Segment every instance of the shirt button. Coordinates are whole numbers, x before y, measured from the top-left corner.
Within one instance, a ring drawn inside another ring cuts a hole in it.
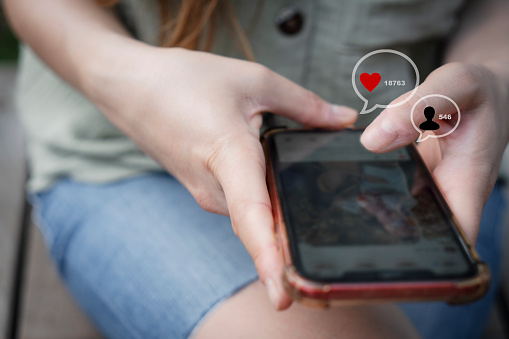
[[[275,17],[275,23],[281,32],[287,35],[294,35],[301,31],[304,23],[304,18],[299,9],[293,5],[289,5],[281,8],[278,12]]]

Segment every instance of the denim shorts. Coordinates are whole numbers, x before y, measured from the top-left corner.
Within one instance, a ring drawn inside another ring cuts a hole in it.
[[[202,210],[189,193],[176,179],[166,173],[151,173],[108,184],[88,184],[65,179],[58,182],[49,190],[33,196],[36,220],[43,234],[49,251],[61,275],[75,298],[98,328],[109,338],[137,339],[164,338],[190,338],[207,315],[224,300],[257,279],[257,273],[250,257],[232,230],[229,217],[212,214]],[[400,304],[424,338],[476,338],[480,336],[494,300],[495,283],[488,295],[480,301],[466,306],[448,306],[442,302]],[[490,264],[496,282],[499,273],[501,226],[505,204],[500,187],[496,186],[485,209],[477,247],[483,259]]]

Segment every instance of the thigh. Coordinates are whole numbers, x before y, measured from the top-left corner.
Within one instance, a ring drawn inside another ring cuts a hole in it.
[[[142,176],[106,185],[91,185],[66,180],[58,183],[50,191],[36,196],[36,206],[40,225],[52,256],[60,272],[76,299],[102,331],[110,338],[185,338],[208,311],[221,301],[257,278],[257,274],[251,259],[242,244],[232,231],[229,218],[209,213],[201,209],[188,192],[173,177],[162,173]]]
[[[469,339],[480,338],[491,311],[495,299],[500,277],[500,266],[502,242],[502,234],[506,203],[504,199],[502,186],[496,185],[483,212],[479,235],[477,241],[476,248],[482,260],[488,264],[491,270],[492,280],[489,291],[482,299],[470,304],[458,306],[452,306],[441,302],[421,303],[410,303],[400,305],[425,339]]]
[[[251,338],[267,337],[270,332],[270,338],[335,338],[339,337],[350,338],[409,338],[415,335],[405,315],[400,313],[391,304],[336,307],[329,310],[318,310],[295,304],[287,311],[278,313],[274,311],[264,294],[264,290],[258,281],[231,298],[216,312],[209,318],[198,332],[197,339],[206,339],[223,338],[234,332],[234,337]],[[477,302],[462,306],[451,306],[441,302],[412,303],[400,304],[401,308],[424,339],[457,339],[480,338],[494,299],[499,275],[502,224],[505,207],[501,186],[496,186],[484,211],[477,245],[477,249],[481,256],[489,265],[492,271],[493,282],[487,295]]]
[[[393,304],[352,305],[325,309],[306,306],[298,303],[293,303],[289,309],[282,312],[275,311],[267,296],[266,290],[258,280],[230,298],[205,321],[202,327],[198,329],[195,339],[216,339],[231,338],[258,339],[262,338],[273,339],[333,339],[337,338],[352,339],[411,339],[420,337],[404,314]]]

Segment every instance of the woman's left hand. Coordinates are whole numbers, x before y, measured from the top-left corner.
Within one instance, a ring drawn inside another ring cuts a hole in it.
[[[454,132],[442,138],[428,139],[417,146],[420,152],[445,195],[456,217],[472,244],[476,241],[483,209],[490,195],[498,175],[501,159],[509,139],[509,65],[495,62],[483,65],[477,64],[453,63],[445,65],[433,71],[418,88],[414,96],[402,105],[385,109],[370,125],[362,135],[361,141],[366,148],[374,152],[386,152],[414,142],[420,135],[414,128],[410,119],[410,113],[413,105],[423,97],[432,94],[442,94],[454,100],[459,107],[461,115],[460,124]],[[432,98],[425,98],[425,104],[432,103],[436,110],[435,120],[438,121],[438,114],[458,114],[454,111],[448,111],[452,105],[442,105]],[[396,99],[393,103],[403,100],[411,93],[407,93]]]

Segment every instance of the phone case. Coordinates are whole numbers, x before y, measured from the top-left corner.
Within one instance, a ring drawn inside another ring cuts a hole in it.
[[[490,282],[490,273],[487,264],[480,261],[479,257],[474,248],[470,245],[456,219],[452,216],[454,223],[465,243],[470,254],[477,264],[478,273],[475,277],[462,280],[446,281],[400,282],[360,283],[324,283],[309,280],[299,275],[292,261],[286,227],[278,196],[274,170],[269,156],[266,156],[267,174],[267,183],[272,205],[275,228],[275,235],[284,263],[283,282],[288,294],[295,300],[310,306],[325,307],[339,305],[374,302],[415,301],[434,301],[438,300],[445,301],[451,304],[462,304],[476,300],[483,296],[488,289]],[[282,131],[304,131],[297,129],[276,128],[266,131],[261,140],[265,153],[269,150],[267,140],[272,134]],[[428,173],[432,177],[436,187],[443,198],[443,194],[436,184],[432,175],[417,152],[418,159]]]

